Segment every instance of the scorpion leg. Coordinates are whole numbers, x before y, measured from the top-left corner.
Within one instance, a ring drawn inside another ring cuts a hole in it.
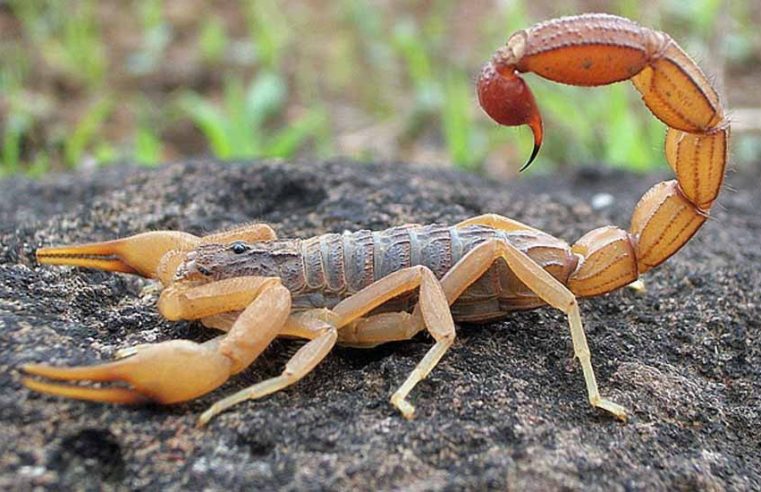
[[[85,400],[118,403],[137,403],[152,401],[166,404],[186,401],[208,393],[251,364],[278,334],[289,314],[291,302],[290,294],[277,278],[241,277],[232,282],[221,281],[182,291],[165,290],[160,301],[161,312],[173,319],[193,319],[212,314],[216,303],[217,312],[236,309],[243,310],[227,334],[201,344],[185,340],[176,340],[140,346],[124,352],[129,355],[117,361],[92,367],[61,368],[38,364],[25,365],[22,369],[29,374],[55,380],[74,381],[125,382],[130,387],[97,388],[56,384],[27,378],[22,382],[29,388],[40,392]]]
[[[230,311],[200,318],[199,320],[205,327],[219,330],[225,332],[229,331],[240,313],[241,312]]]
[[[334,347],[338,336],[336,327],[328,321],[312,314],[311,311],[290,316],[279,334],[282,335],[308,339],[310,341],[301,347],[287,363],[285,368],[281,375],[262,381],[250,387],[244,389],[215,403],[201,415],[198,421],[199,426],[204,426],[214,417],[240,402],[257,399],[281,390],[297,382],[312,371]],[[330,312],[326,310],[314,310],[320,312]]]
[[[533,292],[548,304],[564,312],[568,317],[575,356],[579,359],[585,380],[590,404],[607,411],[622,420],[626,420],[627,414],[623,407],[602,397],[599,392],[581,319],[577,299],[570,290],[538,265],[527,255],[511,244],[498,240],[490,240],[481,244],[466,254],[440,281],[450,303],[457,299],[465,289],[482,276],[495,261],[501,258],[523,283]]]
[[[423,311],[422,296],[420,302],[413,313],[402,312],[382,313],[362,320],[352,328],[351,332],[346,338],[349,346],[370,347],[386,342],[410,339],[427,325],[425,318],[421,315]],[[453,321],[451,327],[447,324],[438,329],[428,324],[429,331],[437,342],[426,354],[409,375],[404,382],[391,397],[391,403],[398,408],[406,418],[411,419],[414,415],[414,406],[407,401],[407,397],[414,387],[429,374],[452,344],[455,336]],[[441,304],[445,299],[436,299],[437,303]]]
[[[420,313],[410,313],[403,311],[377,314],[366,318],[359,319],[340,330],[338,343],[345,346],[361,348],[371,348],[384,343],[395,341],[409,340],[419,332],[425,328],[424,322]]]
[[[339,330],[360,318],[394,297],[419,288],[419,302],[416,311],[420,310],[425,326],[436,342],[414,369],[402,386],[391,398],[391,402],[407,418],[413,418],[415,408],[404,398],[419,381],[425,378],[453,343],[455,336],[455,327],[447,301],[438,280],[429,268],[422,266],[414,266],[396,272],[383,278],[336,305],[333,309],[338,318],[336,325]]]

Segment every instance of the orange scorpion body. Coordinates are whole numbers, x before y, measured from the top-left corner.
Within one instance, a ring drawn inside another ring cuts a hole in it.
[[[478,96],[483,109],[501,125],[530,125],[536,144],[527,165],[535,158],[543,140],[542,120],[535,99],[519,74],[528,71],[561,83],[591,87],[631,79],[651,112],[667,125],[666,156],[678,179],[654,185],[637,204],[628,231],[608,225],[585,234],[573,246],[517,221],[491,214],[473,218],[453,226],[404,226],[376,232],[366,231],[326,235],[304,240],[277,240],[271,228],[260,223],[203,237],[161,230],[103,243],[38,249],[40,263],[76,265],[137,274],[158,279],[164,286],[157,308],[168,319],[191,319],[227,332],[207,342],[171,341],[122,350],[116,362],[92,367],[63,368],[34,363],[23,367],[28,374],[55,380],[126,382],[130,386],[100,387],[61,384],[29,378],[23,382],[36,391],[89,400],[122,403],[185,401],[207,393],[250,365],[274,338],[282,336],[308,340],[287,364],[283,373],[217,402],[201,416],[201,424],[240,401],[262,397],[303,379],[338,343],[363,347],[409,338],[426,329],[436,342],[390,400],[408,418],[415,412],[406,396],[435,366],[455,340],[454,320],[486,322],[516,310],[548,305],[563,311],[568,317],[575,354],[581,363],[590,403],[624,420],[627,410],[599,394],[576,298],[602,294],[627,285],[677,252],[703,224],[723,182],[729,126],[716,93],[703,73],[667,34],[642,27],[627,19],[603,14],[589,14],[552,20],[514,34],[484,68],[478,82]]]

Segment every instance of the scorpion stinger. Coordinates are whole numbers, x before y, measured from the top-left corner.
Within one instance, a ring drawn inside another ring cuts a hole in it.
[[[543,125],[541,115],[532,92],[526,83],[517,73],[515,65],[516,55],[516,49],[520,52],[524,49],[522,44],[515,41],[522,39],[513,37],[508,44],[497,52],[490,62],[486,64],[482,70],[477,83],[477,89],[480,105],[488,115],[498,123],[505,126],[514,126],[527,125],[531,128],[534,139],[534,144],[532,152],[528,160],[519,171],[523,172],[534,161],[541,147],[543,139]]]

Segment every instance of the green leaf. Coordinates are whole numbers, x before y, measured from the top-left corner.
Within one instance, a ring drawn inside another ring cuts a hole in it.
[[[162,153],[162,145],[161,141],[154,131],[146,125],[141,124],[137,129],[135,137],[134,156],[135,160],[140,164],[148,166],[154,166],[160,162]]]
[[[199,38],[199,47],[204,58],[208,61],[216,63],[221,61],[228,46],[229,42],[224,25],[218,16],[214,15],[204,21],[201,30]]]
[[[69,166],[75,166],[79,164],[86,148],[93,143],[95,135],[104,121],[109,117],[113,110],[114,106],[113,102],[110,98],[106,97],[99,100],[88,109],[76,125],[72,133],[65,142],[64,151],[65,162]]]
[[[21,152],[21,142],[23,135],[29,124],[28,118],[18,114],[11,114],[5,126],[3,136],[2,159],[2,166],[4,173],[11,174],[18,172],[19,168]]]
[[[249,0],[245,3],[247,19],[251,36],[253,37],[259,61],[265,69],[276,69],[281,59],[281,55],[285,50],[289,41],[289,34],[292,32],[278,2],[271,0]]]
[[[426,42],[420,35],[412,19],[407,18],[399,21],[393,33],[393,45],[404,60],[406,69],[411,79],[417,90],[421,90],[424,86],[430,85],[433,80],[433,75],[430,56],[426,49]]]
[[[467,168],[472,168],[483,157],[473,149],[472,120],[470,114],[470,107],[473,102],[469,85],[462,74],[452,71],[446,77],[444,90],[445,94],[441,116],[443,133],[450,158],[456,165]]]
[[[248,119],[252,127],[256,130],[269,118],[277,114],[283,110],[286,100],[287,89],[281,77],[277,73],[266,71],[260,73],[251,84],[245,99],[245,108]]]
[[[227,130],[227,122],[219,110],[210,102],[196,94],[191,92],[187,92],[181,96],[179,101],[180,107],[191,119],[204,135],[214,155],[221,159],[227,159],[232,157],[233,149]]]
[[[308,138],[320,133],[327,120],[325,112],[320,109],[310,111],[306,115],[279,132],[269,140],[269,144],[264,154],[269,157],[278,157],[287,158],[293,156]]]
[[[240,79],[234,78],[226,81],[224,95],[224,112],[221,116],[226,119],[225,129],[232,149],[232,157],[253,157],[260,154],[260,136],[257,123],[254,119],[246,103],[246,91]]]

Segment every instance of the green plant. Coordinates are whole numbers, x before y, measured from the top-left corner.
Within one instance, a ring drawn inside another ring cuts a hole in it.
[[[97,3],[92,0],[81,0],[74,2],[62,2],[54,0],[27,1],[23,0],[11,0],[9,3],[12,10],[21,21],[24,32],[38,49],[40,54],[51,67],[55,67],[71,80],[81,82],[92,88],[102,83],[107,69],[107,61],[95,9]]]
[[[477,169],[484,159],[488,140],[483,129],[476,125],[473,116],[473,107],[474,97],[470,81],[463,72],[453,70],[447,74],[444,80],[444,96],[441,111],[441,123],[449,157],[455,165],[468,169]]]
[[[143,33],[140,49],[130,55],[128,59],[128,68],[132,74],[140,75],[154,72],[159,67],[171,38],[170,29],[163,17],[163,0],[140,0],[137,6],[138,13]]]
[[[135,132],[134,143],[134,158],[137,163],[147,166],[153,166],[161,162],[163,146],[159,135],[155,132],[153,127],[144,115],[140,120]]]
[[[2,151],[2,170],[3,174],[13,174],[19,171],[20,164],[22,137],[31,125],[31,118],[26,114],[22,112],[12,110],[8,115],[3,128]]]
[[[273,0],[247,0],[244,5],[245,12],[249,30],[257,56],[257,62],[264,68],[268,70],[276,70],[280,62],[283,58],[282,54],[287,48],[291,31],[278,3]]]
[[[492,3],[488,9],[452,0],[377,3],[369,0],[290,2],[247,0],[211,7],[193,2],[179,24],[164,0],[137,0],[110,5],[90,0],[9,0],[3,15],[11,15],[11,35],[0,39],[0,173],[37,173],[79,165],[86,157],[97,162],[133,160],[143,164],[160,162],[166,148],[161,135],[171,135],[171,151],[184,155],[197,148],[184,142],[185,125],[169,129],[180,118],[190,119],[200,130],[212,154],[223,158],[294,155],[307,150],[326,156],[334,149],[335,131],[350,135],[379,128],[392,148],[378,157],[375,146],[353,150],[363,159],[401,157],[416,160],[419,152],[476,172],[486,160],[503,159],[516,170],[531,150],[530,131],[498,127],[478,109],[473,84],[482,63],[515,31],[532,25],[535,20],[583,11],[593,5],[583,0],[556,6],[530,5],[524,0]],[[525,76],[544,115],[547,136],[539,161],[529,172],[541,172],[560,166],[597,161],[642,170],[663,164],[663,126],[650,115],[629,83],[597,89],[574,88],[551,83],[529,74]],[[754,8],[749,1],[700,0],[687,4],[673,0],[650,6],[619,0],[605,6],[611,12],[672,33],[696,58],[719,57],[714,73],[725,63],[736,73],[749,74],[757,62],[758,31],[753,24]],[[755,145],[744,144],[734,155],[753,160]],[[167,74],[164,67],[177,67],[177,53],[184,66]],[[472,28],[464,28],[461,15],[465,14]]]
[[[97,142],[95,138],[98,130],[114,109],[114,102],[110,97],[105,97],[90,106],[75,126],[72,132],[67,138],[64,145],[64,159],[67,166],[72,167],[76,166],[81,162],[84,152],[88,147],[99,148],[101,151],[101,157],[103,161],[108,160],[114,154],[105,152],[106,147],[101,142]]]
[[[199,37],[199,48],[205,60],[212,63],[219,63],[224,57],[225,52],[229,45],[229,41],[223,24],[220,18],[216,16],[212,16],[203,22]]]
[[[286,87],[280,76],[270,72],[264,71],[259,74],[246,89],[239,79],[230,79],[225,85],[222,106],[218,105],[192,92],[187,92],[180,97],[179,102],[182,111],[191,118],[204,135],[214,155],[222,159],[264,157],[291,157],[309,139],[318,136],[326,137],[327,119],[322,108],[313,109],[278,130],[270,130],[269,122],[284,111],[286,100]]]

